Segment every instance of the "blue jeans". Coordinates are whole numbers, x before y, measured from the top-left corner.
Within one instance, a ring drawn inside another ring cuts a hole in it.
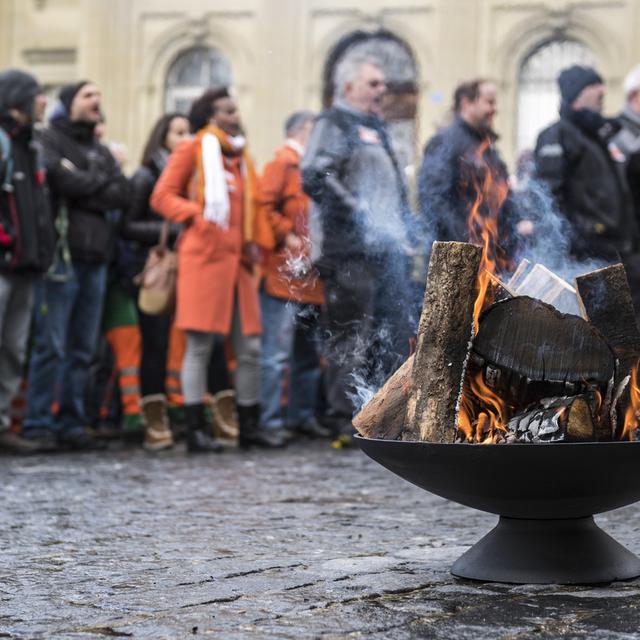
[[[283,427],[282,397],[282,387],[285,368],[289,365],[287,420],[288,425],[300,425],[314,416],[320,377],[318,349],[316,337],[318,309],[312,305],[288,302],[261,292],[261,312],[263,325],[261,367],[261,396],[262,424],[269,429]]]
[[[91,364],[96,346],[102,315],[106,284],[107,266],[75,262],[73,266],[73,273],[68,281],[63,283],[42,279],[37,282],[35,288],[35,332],[28,379],[27,400],[27,412],[22,431],[26,437],[38,435],[48,431],[69,434],[83,430],[87,423],[85,397]],[[52,415],[53,400],[57,400],[59,409],[56,415]]]

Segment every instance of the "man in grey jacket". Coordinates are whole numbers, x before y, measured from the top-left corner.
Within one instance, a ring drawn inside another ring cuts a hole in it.
[[[327,371],[327,397],[330,425],[337,434],[351,432],[351,418],[360,405],[399,365],[408,354],[411,304],[408,283],[408,211],[405,184],[381,117],[383,97],[386,89],[384,72],[373,58],[355,56],[347,57],[337,66],[335,77],[336,98],[333,105],[320,115],[312,131],[301,167],[304,189],[313,200],[311,227],[312,255],[325,285],[326,311],[325,315]]]

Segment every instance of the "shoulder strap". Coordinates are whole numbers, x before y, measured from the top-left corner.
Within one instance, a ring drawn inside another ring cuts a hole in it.
[[[13,160],[11,152],[11,142],[9,137],[5,130],[0,127],[0,158],[5,162],[5,168],[4,175],[2,179],[2,190],[9,192],[13,191],[13,186],[12,182],[13,174]]]

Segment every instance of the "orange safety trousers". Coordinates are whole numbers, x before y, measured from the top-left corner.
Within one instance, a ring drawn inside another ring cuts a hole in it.
[[[123,415],[134,415],[140,413],[140,386],[139,371],[142,349],[141,333],[137,324],[118,327],[107,330],[106,336],[115,359],[115,367],[118,380]]]
[[[181,370],[186,348],[186,335],[184,331],[177,328],[172,322],[169,337],[169,345],[167,355],[165,386],[167,401],[169,406],[183,406],[184,402],[181,386]]]

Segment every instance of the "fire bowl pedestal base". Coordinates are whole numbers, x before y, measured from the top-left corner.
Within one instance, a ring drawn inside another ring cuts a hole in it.
[[[460,557],[454,564],[451,571],[456,576],[475,580],[523,584],[531,583],[546,584],[592,584],[631,579],[640,575],[640,559],[597,526],[592,516],[572,519],[538,520],[518,519],[501,516],[497,526]]]

